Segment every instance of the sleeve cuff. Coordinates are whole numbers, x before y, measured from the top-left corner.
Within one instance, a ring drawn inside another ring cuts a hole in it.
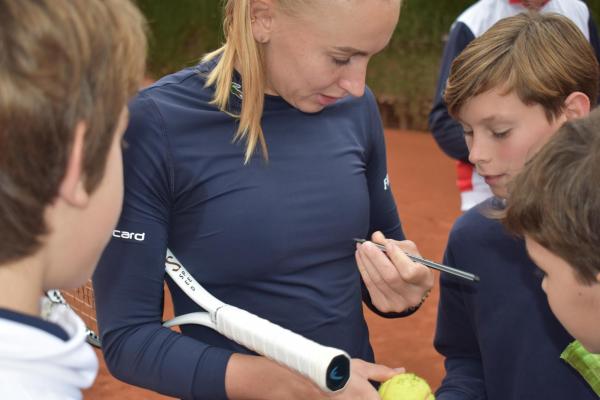
[[[194,374],[194,381],[192,387],[192,399],[227,400],[225,385],[225,379],[227,364],[233,352],[224,349],[213,347],[208,347],[197,364]]]

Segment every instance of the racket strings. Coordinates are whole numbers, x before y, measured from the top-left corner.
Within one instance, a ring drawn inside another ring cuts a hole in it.
[[[76,289],[68,290],[61,290],[61,293],[69,305],[78,315],[84,322],[87,327],[94,332],[98,332],[95,298],[91,280],[88,280],[84,285]]]

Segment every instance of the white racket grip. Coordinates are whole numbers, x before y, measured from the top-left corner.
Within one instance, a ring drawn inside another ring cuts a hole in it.
[[[292,369],[309,378],[325,392],[334,392],[343,389],[350,376],[350,358],[346,352],[336,348],[324,346],[282,327],[234,306],[225,305],[216,312],[216,330],[225,336],[242,345],[252,350]]]

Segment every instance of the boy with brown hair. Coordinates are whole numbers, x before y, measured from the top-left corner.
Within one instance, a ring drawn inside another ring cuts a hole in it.
[[[479,0],[462,12],[453,23],[445,43],[433,105],[429,115],[429,124],[432,134],[441,150],[456,161],[456,183],[460,192],[461,202],[461,210],[466,211],[480,202],[492,196],[490,189],[480,176],[474,171],[474,167],[468,160],[468,151],[461,125],[449,115],[443,96],[452,61],[463,51],[470,42],[481,35],[500,19],[510,17],[528,10],[534,10],[544,13],[556,13],[566,16],[578,26],[595,50],[596,56],[600,60],[600,46],[598,42],[597,26],[588,7],[584,1],[575,0]]]
[[[528,253],[543,273],[542,288],[547,296],[550,307],[563,326],[591,353],[600,353],[600,237],[600,191],[598,187],[598,176],[600,172],[600,110],[596,109],[588,117],[566,123],[549,143],[539,152],[510,185],[511,194],[504,221],[508,230],[524,238]],[[563,356],[576,367],[600,396],[600,359],[576,350],[570,350]],[[577,349],[579,343],[574,343],[570,348]],[[589,378],[593,375],[597,376],[595,380]],[[573,355],[578,361],[572,362]]]
[[[95,354],[85,342],[85,330],[82,321],[71,311],[63,307],[53,308],[42,296],[47,289],[77,287],[89,278],[117,220],[122,200],[121,138],[128,120],[127,101],[136,91],[143,77],[146,54],[145,23],[141,14],[129,0],[0,0],[0,150],[0,398],[81,399],[81,389],[92,385],[98,365]]]
[[[437,393],[438,400],[459,399],[594,399],[598,398],[576,371],[560,360],[560,353],[573,340],[551,313],[534,272],[537,268],[528,258],[524,243],[509,235],[499,221],[488,216],[502,210],[508,195],[507,186],[529,160],[554,134],[564,122],[586,115],[597,97],[599,68],[593,50],[579,29],[568,18],[554,14],[527,13],[501,20],[469,45],[453,63],[445,94],[445,101],[450,112],[462,125],[469,150],[469,159],[497,197],[482,203],[459,218],[451,231],[445,255],[445,263],[479,275],[481,280],[478,284],[463,283],[447,275],[441,275],[441,291],[435,342],[436,349],[445,357],[446,375]]]

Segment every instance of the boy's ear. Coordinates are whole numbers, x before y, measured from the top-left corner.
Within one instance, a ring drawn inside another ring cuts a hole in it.
[[[72,206],[81,208],[86,206],[89,200],[89,195],[85,189],[83,171],[82,172],[83,156],[84,138],[87,128],[86,124],[81,121],[75,126],[74,137],[71,151],[68,158],[65,174],[59,188],[59,197]]]
[[[251,0],[250,6],[251,26],[254,39],[260,43],[267,43],[270,39],[272,28],[272,24],[274,8],[274,3],[270,0]]]
[[[570,120],[583,117],[589,113],[591,108],[590,101],[587,95],[581,92],[572,92],[566,99],[564,103],[564,114],[568,120]]]
[[[600,283],[600,273],[597,273],[595,279],[596,277],[596,283]]]

